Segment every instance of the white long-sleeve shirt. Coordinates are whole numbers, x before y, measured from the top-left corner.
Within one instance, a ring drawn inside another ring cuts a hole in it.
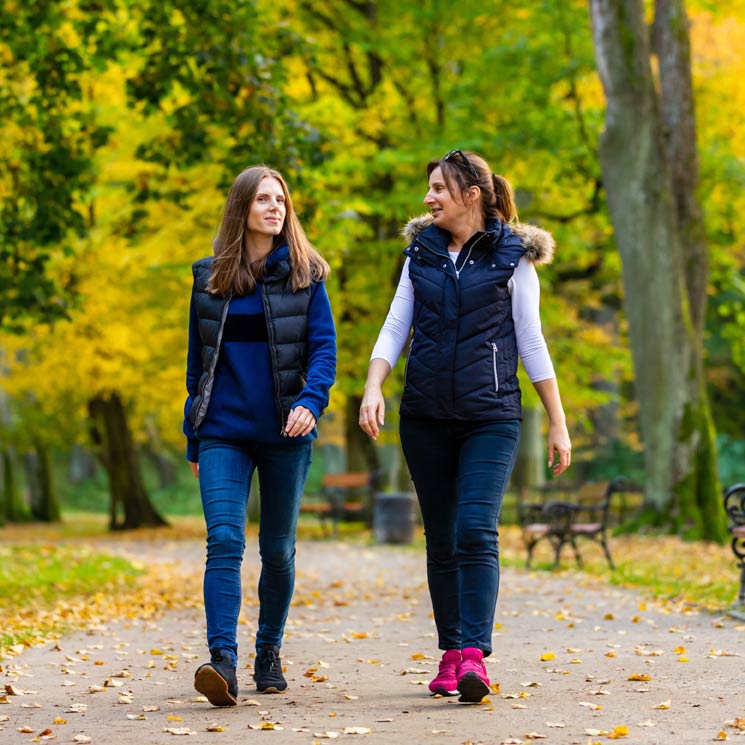
[[[511,299],[512,313],[519,356],[531,381],[536,382],[555,377],[552,361],[542,332],[539,312],[540,286],[536,270],[532,262],[523,256],[508,283]],[[414,308],[414,290],[409,274],[409,258],[404,265],[399,283],[387,316],[371,355],[371,359],[378,358],[386,360],[393,369],[407,342],[412,328]],[[449,252],[454,264],[459,252]]]

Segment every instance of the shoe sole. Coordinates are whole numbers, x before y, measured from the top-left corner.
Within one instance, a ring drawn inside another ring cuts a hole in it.
[[[459,701],[467,703],[479,703],[489,693],[490,688],[476,673],[470,672],[464,675],[458,682],[458,692],[460,695]]]
[[[275,686],[269,686],[262,689],[257,687],[257,692],[261,693],[270,694],[280,694],[284,693],[287,689],[287,684],[282,688]]]
[[[205,666],[198,670],[195,676],[194,688],[201,694],[204,695],[213,706],[222,707],[237,706],[237,700],[229,693],[227,683],[218,672],[209,666]]]
[[[458,690],[448,690],[443,688],[439,688],[434,690],[430,689],[430,693],[433,695],[439,695],[445,697],[450,697],[458,695]]]

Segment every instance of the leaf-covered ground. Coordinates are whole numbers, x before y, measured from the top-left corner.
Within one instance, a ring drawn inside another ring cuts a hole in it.
[[[239,707],[214,710],[192,689],[193,671],[207,657],[200,594],[203,539],[162,533],[89,539],[95,550],[128,559],[146,571],[133,585],[82,603],[76,621],[83,630],[27,649],[0,663],[0,741],[23,742],[52,738],[65,742],[166,743],[179,736],[191,736],[190,742],[240,742],[253,737],[304,745],[334,739],[379,743],[527,743],[540,740],[569,745],[622,740],[663,745],[739,739],[745,725],[741,691],[745,624],[680,602],[653,600],[586,574],[505,568],[488,668],[495,688],[488,701],[474,707],[427,695],[426,684],[436,667],[437,650],[426,587],[423,554],[419,548],[374,547],[363,543],[303,541],[298,545],[298,578],[283,653],[290,690],[283,696],[258,696],[250,678],[257,610],[255,592],[258,570],[256,542],[250,537],[244,563],[245,599],[240,627]],[[658,543],[658,564],[667,566],[669,545]],[[619,563],[628,561],[617,540],[613,545]]]

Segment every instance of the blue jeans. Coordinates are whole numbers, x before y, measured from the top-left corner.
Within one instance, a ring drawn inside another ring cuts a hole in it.
[[[402,417],[400,423],[401,443],[418,497],[425,529],[428,581],[440,649],[446,650],[476,647],[487,656],[492,652],[491,640],[499,585],[498,521],[504,492],[515,461],[521,426],[519,419],[482,423],[433,420],[419,420]]]
[[[202,502],[207,528],[207,555],[204,579],[204,598],[209,649],[217,647],[237,664],[237,625],[241,602],[241,566],[245,545],[246,512],[252,474],[258,468],[260,494],[259,547],[262,565],[258,589],[260,608],[256,647],[281,644],[294,586],[295,537],[302,493],[311,461],[312,446],[311,442],[270,444],[254,442],[241,443],[205,437],[199,443],[199,478]]]

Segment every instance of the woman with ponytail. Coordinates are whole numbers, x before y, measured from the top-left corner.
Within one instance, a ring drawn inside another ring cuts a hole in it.
[[[262,567],[258,586],[259,612],[253,677],[259,693],[281,693],[287,688],[279,652],[294,586],[295,536],[301,496],[309,469],[316,422],[326,405],[335,375],[336,353],[334,324],[324,284],[330,267],[308,241],[296,215],[285,181],[277,171],[259,165],[240,172],[230,189],[212,256],[194,263],[186,379],[188,394],[185,407],[186,457],[194,476],[198,477],[207,529],[207,557],[203,584],[210,661],[197,668],[194,687],[216,706],[237,705],[237,626],[242,596],[240,571],[244,549],[247,500],[254,470],[258,470],[260,493],[259,549]]]
[[[551,235],[540,229],[519,223],[512,189],[506,178],[493,174],[484,159],[473,153],[456,150],[428,164],[427,215],[411,220],[403,232],[408,242],[402,275],[391,307],[372,353],[359,419],[363,431],[377,438],[386,410],[381,386],[397,361],[413,329],[400,412],[400,439],[420,504],[426,536],[428,582],[442,657],[438,674],[428,687],[433,694],[460,695],[460,701],[479,702],[490,690],[484,660],[492,651],[492,632],[499,586],[498,519],[504,492],[514,464],[521,426],[521,398],[517,375],[518,353],[549,417],[548,462],[556,477],[569,467],[571,446],[553,365],[542,334],[539,313],[539,284],[535,265],[551,261],[554,245]]]

